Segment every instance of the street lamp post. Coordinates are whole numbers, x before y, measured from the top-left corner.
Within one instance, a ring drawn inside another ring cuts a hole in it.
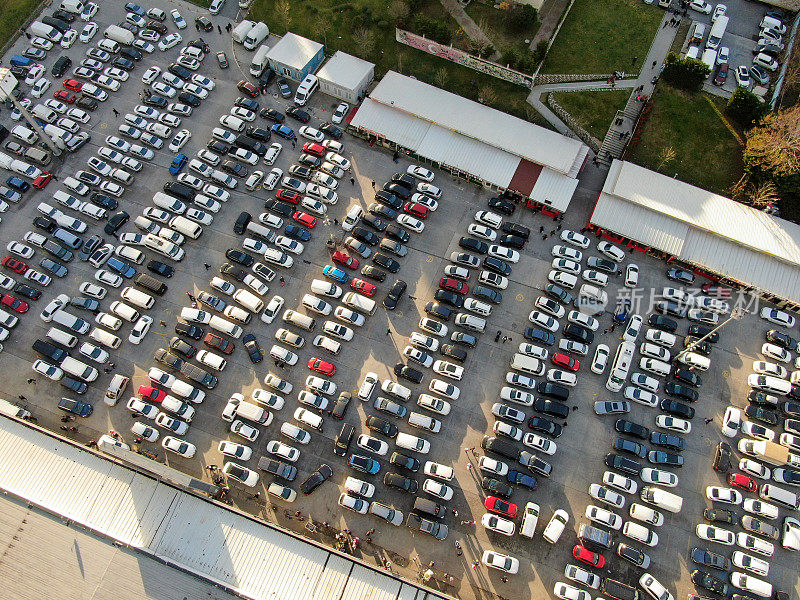
[[[746,312],[744,309],[738,307],[733,309],[732,313],[726,320],[722,322],[702,337],[692,342],[676,355],[673,364],[677,364],[682,356],[691,351],[726,325],[733,320],[738,320],[742,318]]]
[[[62,151],[50,137],[44,131],[33,116],[28,111],[17,99],[12,93],[18,84],[18,81],[9,68],[0,68],[0,100],[10,99],[16,108],[22,115],[28,123],[40,137],[50,149],[54,156],[60,156]]]

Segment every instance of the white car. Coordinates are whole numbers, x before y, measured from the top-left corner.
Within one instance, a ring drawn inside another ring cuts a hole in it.
[[[323,133],[316,129],[312,127],[308,126],[301,126],[298,130],[298,134],[303,137],[312,141],[319,143],[323,141],[324,137]]]
[[[706,524],[697,524],[695,532],[698,537],[704,540],[717,543],[728,546],[734,545],[735,539],[734,533],[728,530]]]
[[[481,456],[478,462],[478,466],[480,470],[502,477],[508,473],[509,469],[508,465],[502,461],[486,456]]]
[[[562,582],[558,582],[554,585],[553,594],[562,600],[591,600],[591,595],[587,592],[579,589],[571,585]]]
[[[454,493],[453,489],[449,486],[433,479],[426,479],[423,484],[422,490],[432,496],[438,499],[446,502],[451,500]]]
[[[788,376],[788,370],[784,367],[775,363],[772,363],[764,361],[753,361],[753,369],[755,373],[776,377],[784,379]]]
[[[742,458],[739,462],[739,469],[745,473],[754,477],[766,480],[770,480],[771,474],[770,469],[759,462],[748,458]]]
[[[607,365],[610,353],[610,350],[608,346],[604,344],[599,344],[596,349],[593,359],[591,367],[592,372],[599,374],[603,373]]]
[[[220,441],[218,447],[218,451],[224,455],[233,457],[243,461],[246,461],[250,459],[252,455],[252,450],[249,446],[229,441]]]
[[[196,452],[196,446],[181,439],[170,436],[165,436],[162,441],[162,447],[165,449],[185,458],[192,458]]]
[[[348,102],[341,102],[334,111],[331,117],[331,122],[335,124],[341,123],[349,111],[350,108]]]
[[[159,432],[155,428],[138,421],[133,423],[130,430],[133,434],[142,438],[150,442],[156,442],[159,436]]]
[[[772,556],[774,552],[774,545],[760,538],[757,538],[744,532],[738,532],[736,535],[736,545],[743,549],[753,551],[766,556]]]
[[[370,504],[368,501],[351,495],[347,493],[342,493],[339,497],[338,502],[339,506],[346,508],[360,514],[366,514],[369,508]]]
[[[554,258],[551,264],[552,269],[573,275],[578,275],[581,270],[581,264],[572,260],[561,258]]]
[[[80,33],[79,37],[79,41],[83,43],[90,43],[93,38],[96,34],[98,30],[98,25],[94,22],[88,22],[83,28]]]
[[[609,471],[605,471],[602,480],[604,484],[622,492],[633,494],[637,493],[638,485],[634,480],[614,472]]]
[[[758,499],[748,498],[743,501],[742,506],[745,511],[767,519],[773,520],[778,518],[779,515],[779,511],[778,507]]]
[[[759,424],[749,421],[743,421],[740,426],[740,431],[747,436],[757,439],[773,442],[775,438],[775,433],[774,431]]]
[[[587,236],[577,232],[569,230],[563,230],[560,235],[560,239],[565,242],[583,249],[589,248],[590,240]]]
[[[406,214],[401,214],[396,217],[396,222],[406,228],[416,233],[421,233],[424,229],[425,225],[424,222],[410,215]]]
[[[589,488],[589,493],[591,497],[602,502],[618,508],[624,508],[626,500],[624,496],[615,491],[598,484],[591,484]]]
[[[639,585],[655,600],[674,600],[674,598],[661,583],[648,573],[644,573],[639,579]]]
[[[678,477],[674,473],[652,468],[643,468],[640,474],[641,479],[646,483],[661,485],[668,487],[676,487],[678,484]]]
[[[182,148],[188,141],[192,136],[191,132],[187,129],[181,129],[176,135],[170,143],[168,147],[171,152],[176,152]]]
[[[453,363],[443,360],[436,360],[432,367],[435,372],[441,375],[457,380],[461,380],[464,373],[464,368]]]
[[[248,487],[254,487],[258,484],[259,477],[258,473],[234,462],[230,461],[231,462],[226,462],[221,471],[227,476],[239,482]]]
[[[629,264],[626,268],[624,279],[624,286],[629,288],[633,288],[637,287],[638,283],[639,273],[639,267],[634,264]]]
[[[592,521],[596,522],[615,530],[620,530],[622,526],[623,522],[622,518],[618,515],[605,509],[592,505],[588,505],[585,510],[585,516]]]
[[[516,574],[519,569],[519,562],[516,558],[489,550],[483,551],[482,562],[485,566],[503,571],[510,574]]]
[[[418,165],[409,165],[406,172],[416,178],[429,183],[434,180],[434,173],[428,169],[425,168]]]
[[[601,581],[599,576],[584,569],[576,565],[570,564],[565,567],[564,574],[567,578],[593,589],[599,589]]]
[[[786,363],[791,362],[792,358],[791,354],[785,349],[772,343],[764,343],[761,349],[761,353],[767,357],[777,361]]]
[[[520,258],[519,252],[503,246],[493,244],[489,246],[488,252],[489,256],[492,256],[513,264],[518,262]]]
[[[788,328],[793,328],[796,322],[795,317],[783,311],[767,307],[761,309],[760,314],[761,318],[778,325]]]
[[[495,421],[493,428],[493,431],[496,435],[510,438],[516,441],[520,441],[523,435],[523,431],[516,427],[502,421]]]
[[[555,332],[559,329],[559,323],[551,316],[535,310],[529,314],[529,321],[534,324],[539,326],[548,331]]]
[[[7,251],[13,254],[15,254],[25,259],[29,259],[34,255],[35,251],[31,247],[16,241],[10,241],[7,246]]]
[[[555,318],[560,318],[564,316],[566,312],[565,308],[560,304],[552,299],[544,296],[539,296],[535,302],[534,306]],[[555,331],[553,329],[549,329],[549,326],[542,325],[543,327],[547,328],[551,331]],[[556,328],[559,326],[556,323]]]
[[[129,336],[128,341],[133,344],[139,344],[146,335],[152,325],[153,321],[152,317],[143,314],[134,325]]]
[[[468,227],[468,232],[474,236],[487,241],[492,242],[497,238],[497,232],[490,228],[476,223],[471,223]]]
[[[181,35],[177,33],[173,33],[168,35],[161,39],[158,43],[158,47],[162,52],[172,48],[182,41]]]
[[[276,440],[271,440],[266,444],[265,448],[267,452],[291,462],[296,462],[300,454],[299,450]]]
[[[767,577],[769,573],[769,564],[768,562],[740,551],[734,551],[731,558],[732,562],[735,566],[752,572],[763,577]]]
[[[551,252],[551,256],[558,258],[566,258],[578,262],[582,261],[583,254],[582,252],[574,248],[567,246],[557,245],[552,247]]]
[[[742,495],[739,491],[732,488],[725,488],[717,486],[706,486],[706,496],[709,500],[736,505],[740,505],[742,502]]]
[[[481,523],[485,529],[508,536],[513,536],[516,528],[514,523],[512,521],[490,513],[486,513],[482,516]]]
[[[672,416],[661,414],[656,416],[655,421],[657,426],[661,428],[680,433],[690,433],[692,427],[689,421]]]
[[[721,429],[722,433],[727,437],[731,438],[735,437],[739,430],[742,423],[742,414],[741,410],[733,406],[728,406],[725,412]]]
[[[597,249],[603,254],[612,260],[618,263],[623,261],[626,255],[624,251],[618,247],[604,240],[603,240],[598,243]]]
[[[712,5],[708,3],[703,0],[692,0],[689,5],[691,9],[701,13],[702,14],[711,14],[712,10]]]

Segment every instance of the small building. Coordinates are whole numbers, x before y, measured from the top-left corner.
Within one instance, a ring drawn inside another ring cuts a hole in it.
[[[268,52],[267,57],[270,67],[278,76],[287,77],[296,81],[302,81],[305,76],[315,72],[324,59],[324,46],[312,40],[287,32]]]
[[[338,50],[324,65],[317,74],[321,91],[335,97],[346,101],[352,104],[359,104],[366,95],[366,90],[374,79],[374,64]]]

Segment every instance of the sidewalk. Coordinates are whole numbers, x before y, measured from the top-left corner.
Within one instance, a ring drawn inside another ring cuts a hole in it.
[[[539,41],[543,40],[548,41],[556,29],[563,13],[567,8],[572,0],[545,0],[541,10],[540,9],[538,17],[541,24],[530,45],[530,49],[534,50]]]
[[[480,42],[485,45],[494,47],[493,43],[477,24],[466,12],[461,4],[456,0],[440,0],[442,5],[460,25],[469,39]],[[500,54],[495,48],[494,52],[489,58],[492,60],[499,58]]]

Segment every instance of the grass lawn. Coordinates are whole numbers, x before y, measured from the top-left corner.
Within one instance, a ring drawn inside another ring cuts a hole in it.
[[[576,0],[543,64],[542,73],[566,73],[605,74],[616,70],[631,72],[640,70],[665,11],[654,5],[646,5],[640,0]]]
[[[39,5],[39,0],[3,0],[2,7],[2,14],[0,14],[0,47],[3,47],[11,38],[16,30],[20,28],[33,11]]]
[[[504,20],[504,12],[495,8],[490,4],[486,4],[473,0],[465,9],[468,14],[492,41],[496,49],[502,53],[505,49],[512,48],[521,49],[528,49],[524,39],[532,40],[539,28],[538,22],[528,30],[521,32],[509,32]]]
[[[387,13],[387,2],[383,0],[316,0],[312,2],[295,2],[291,3],[290,24],[283,23],[274,8],[281,0],[255,0],[249,18],[269,23],[272,32],[281,36],[287,29],[325,44],[327,57],[339,50],[367,59],[376,64],[376,80],[389,70],[394,70],[474,100],[483,97],[490,106],[540,124],[539,116],[526,101],[529,90],[427,54],[396,42],[394,38],[394,25]],[[419,11],[448,25],[454,32],[458,30],[458,24],[443,9],[438,0],[426,0]],[[360,34],[363,29],[373,33],[371,43]]]
[[[654,106],[645,125],[638,143],[632,146],[627,159],[646,167],[671,176],[676,174],[679,179],[717,193],[726,194],[742,174],[742,146],[715,109],[722,111],[726,104],[725,100],[702,93],[691,95],[663,84],[658,86],[654,98]],[[662,161],[662,150],[671,146],[675,151],[675,159],[658,169]]]
[[[560,92],[554,95],[555,101],[568,111],[588,132],[602,142],[614,116],[617,110],[622,110],[631,94],[631,90],[613,90],[605,91]]]

